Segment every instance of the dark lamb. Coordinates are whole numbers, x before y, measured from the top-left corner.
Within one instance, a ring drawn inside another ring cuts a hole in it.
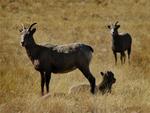
[[[114,77],[114,73],[111,71],[107,71],[105,72],[101,72],[102,80],[97,86],[96,84],[95,93],[98,94],[99,93],[103,95],[107,93],[111,93],[113,84],[116,83],[116,78]],[[69,91],[69,94],[76,94],[83,93],[87,93],[87,92],[90,88],[89,84],[84,83],[82,84],[81,84],[71,87]]]

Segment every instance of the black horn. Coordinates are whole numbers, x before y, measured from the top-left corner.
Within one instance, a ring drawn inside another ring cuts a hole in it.
[[[116,25],[120,22],[116,21],[115,25]]]
[[[24,24],[20,24],[22,25],[22,29],[25,29]]]
[[[28,30],[30,31],[32,27],[36,24],[38,23],[33,23],[29,28]]]
[[[18,30],[21,32],[25,29],[24,24],[21,24],[22,28]]]

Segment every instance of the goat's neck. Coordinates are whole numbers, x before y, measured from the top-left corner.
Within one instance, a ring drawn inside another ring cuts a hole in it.
[[[112,33],[112,37],[114,38],[118,38],[119,34],[118,31],[114,31],[116,32]]]
[[[32,62],[36,59],[38,59],[38,51],[39,53],[38,45],[36,44],[31,45],[33,46],[29,46],[25,47],[26,49],[27,54],[30,59]]]
[[[116,34],[112,35],[112,42],[113,44],[117,44],[119,39],[119,36],[118,31]]]

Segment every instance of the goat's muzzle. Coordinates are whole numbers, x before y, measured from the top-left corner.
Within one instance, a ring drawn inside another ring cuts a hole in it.
[[[112,82],[113,83],[117,82],[116,81],[115,77]]]

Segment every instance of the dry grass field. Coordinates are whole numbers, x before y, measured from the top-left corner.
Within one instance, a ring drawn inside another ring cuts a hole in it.
[[[0,0],[0,113],[150,113],[150,11],[150,0]],[[93,96],[93,95],[82,92],[78,94],[68,94],[69,88],[80,83],[88,83],[80,71],[76,70],[72,72],[63,74],[52,74],[52,77],[50,85],[50,95],[46,97],[41,97],[40,92],[40,74],[36,71],[34,69],[26,54],[25,49],[20,46],[20,35],[19,31],[22,23],[28,26],[34,22],[38,22],[36,26],[37,30],[34,36],[36,42],[40,44],[44,43],[61,44],[76,42],[82,42],[90,45],[94,48],[93,58],[90,67],[92,72],[96,79],[97,84],[101,80],[100,71],[110,70],[114,72],[117,80],[115,85],[113,86],[112,93],[104,96],[98,94]],[[118,59],[118,63],[115,67],[114,58],[111,48],[111,36],[109,31],[106,26],[112,22],[114,22],[118,20],[121,26],[120,31],[129,32],[133,39],[131,58],[131,64],[125,63],[127,64],[121,66],[120,59]]]

